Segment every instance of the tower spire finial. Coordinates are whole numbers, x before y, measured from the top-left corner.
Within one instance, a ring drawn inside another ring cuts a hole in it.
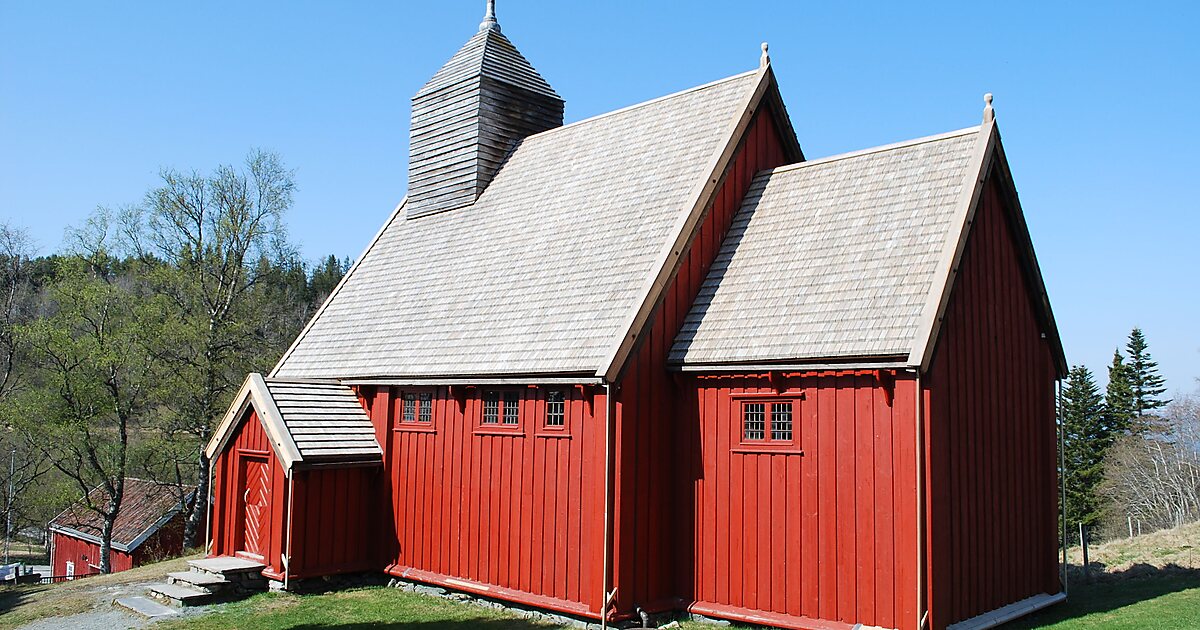
[[[480,32],[491,30],[500,33],[500,28],[495,13],[495,0],[487,0],[486,10],[484,18],[479,27]]]
[[[760,67],[765,68],[770,64],[770,58],[768,52],[768,43],[764,41],[761,45],[761,49],[762,51],[760,59]]]
[[[990,92],[984,94],[985,106],[983,116],[983,121],[985,124],[993,122],[995,118],[993,104],[992,106],[993,96]]]

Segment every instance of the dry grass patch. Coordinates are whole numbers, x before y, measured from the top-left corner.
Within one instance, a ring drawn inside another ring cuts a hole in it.
[[[1200,569],[1200,522],[1194,522],[1175,528],[1149,533],[1129,539],[1119,539],[1102,544],[1089,546],[1089,560],[1093,565],[1093,570],[1098,569],[1097,564],[1103,565],[1103,569],[1108,572],[1126,571],[1135,565],[1148,565],[1158,568],[1172,566],[1190,569]],[[1082,548],[1074,547],[1068,550],[1068,557],[1072,565],[1082,565]]]

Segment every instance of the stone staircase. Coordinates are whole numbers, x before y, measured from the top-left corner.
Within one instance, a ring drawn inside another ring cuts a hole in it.
[[[261,573],[265,566],[261,563],[234,557],[216,557],[188,561],[190,571],[169,573],[165,582],[147,585],[147,597],[130,597],[118,599],[113,603],[149,618],[154,618],[177,614],[176,608],[238,599],[268,589],[268,582]]]

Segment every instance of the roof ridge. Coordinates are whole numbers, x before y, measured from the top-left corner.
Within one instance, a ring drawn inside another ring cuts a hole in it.
[[[757,74],[759,70],[755,69],[675,92],[599,114],[573,122],[529,136],[526,140],[541,137],[615,115],[620,114],[694,92],[715,87],[725,83]]]
[[[778,167],[764,171],[764,173],[772,174],[791,171],[811,166],[817,166],[843,160],[875,154],[968,135],[979,132],[981,125],[917,138],[848,152]]]

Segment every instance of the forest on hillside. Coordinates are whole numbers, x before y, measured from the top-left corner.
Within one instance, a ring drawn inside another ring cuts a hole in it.
[[[209,463],[201,449],[248,372],[267,372],[344,275],[350,263],[331,255],[315,265],[302,260],[287,233],[285,221],[296,186],[294,175],[276,154],[253,150],[240,166],[221,165],[206,173],[162,170],[158,183],[138,202],[115,208],[99,207],[83,225],[69,227],[63,252],[39,256],[26,232],[0,223],[0,453],[3,457],[0,489],[10,533],[39,531],[67,505],[79,500],[105,520],[100,568],[107,573],[111,525],[124,506],[124,478],[140,477],[199,492],[178,492],[187,517],[185,533],[187,546],[198,546],[205,519]]]

